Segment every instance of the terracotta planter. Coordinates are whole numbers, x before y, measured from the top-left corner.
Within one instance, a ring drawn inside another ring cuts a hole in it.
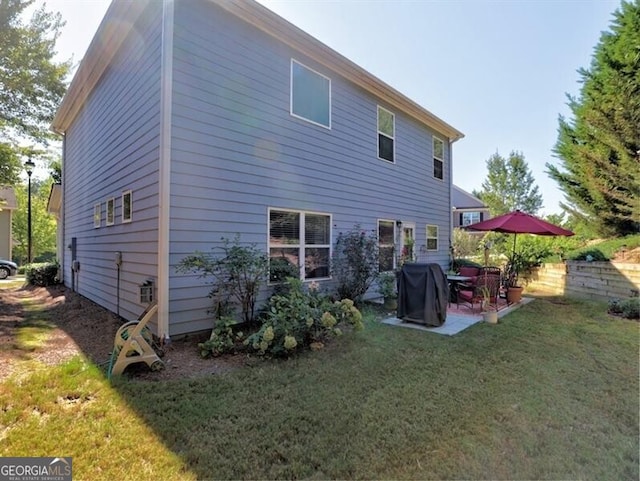
[[[490,324],[497,324],[498,322],[498,315],[497,311],[493,310],[489,310],[491,311],[484,311],[483,314],[484,322]]]
[[[517,286],[515,287],[509,287],[507,291],[507,300],[509,304],[516,303],[520,302],[522,298],[523,287]]]

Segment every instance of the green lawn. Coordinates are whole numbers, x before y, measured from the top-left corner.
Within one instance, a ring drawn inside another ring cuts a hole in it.
[[[364,332],[346,334],[329,348],[287,361],[262,362],[224,375],[171,382],[146,382],[122,380],[111,387],[99,369],[80,358],[57,368],[41,367],[28,376],[21,374],[0,385],[0,455],[73,456],[74,479],[372,479],[555,479],[638,480],[639,412],[638,322],[608,317],[605,303],[542,297],[501,320],[498,326],[479,324],[455,336],[448,337],[369,322]]]

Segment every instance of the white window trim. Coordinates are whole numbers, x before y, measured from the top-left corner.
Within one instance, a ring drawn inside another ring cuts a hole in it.
[[[426,238],[425,247],[427,251],[431,251],[434,252],[439,251],[439,226],[437,225],[427,224],[425,228],[425,234]],[[436,249],[431,249],[428,247],[429,243],[428,242],[429,239],[435,239],[436,241]],[[436,236],[429,236],[429,227],[435,227],[436,231]]]
[[[302,63],[292,58],[290,66],[290,114],[291,116],[312,124],[319,126],[328,130],[331,130],[332,126],[332,83],[331,78]],[[328,126],[297,114],[293,112],[293,64],[295,63],[320,76],[328,80],[329,82],[329,124]]]
[[[480,222],[481,215],[480,211],[476,210],[477,211],[467,211],[461,212],[462,216],[462,221],[461,226],[465,226],[478,222]],[[465,216],[470,217],[471,215],[472,214],[477,214],[477,219],[479,220],[471,220],[470,222],[466,223],[465,222]]]
[[[333,230],[333,225],[332,214],[324,212],[310,211],[273,207],[268,207],[267,218],[267,256],[270,256],[271,248],[298,248],[300,253],[299,256],[300,263],[299,270],[299,278],[304,282],[331,280],[332,278],[330,268],[328,277],[305,279],[305,272],[306,246],[304,242],[305,236],[305,214],[317,215],[328,216],[330,229],[329,238],[329,244],[313,245],[309,247],[314,248],[329,248],[329,262],[331,262],[333,252],[332,248]],[[300,214],[300,242],[297,244],[290,244],[284,245],[276,244],[272,245],[270,241],[270,215],[272,211],[289,212]],[[269,281],[268,284],[273,285],[278,283]]]
[[[416,257],[416,222],[402,221],[401,232],[400,234],[401,238],[400,257],[402,257],[403,250],[406,245],[406,241],[407,239],[405,233],[405,229],[411,229],[413,232],[413,239],[414,243],[413,248],[413,253],[411,261],[415,261]]]
[[[101,215],[102,211],[101,208],[101,203],[97,203],[93,205],[95,206],[94,207],[93,217],[94,223],[93,222],[94,228],[100,228],[101,226]]]
[[[121,218],[122,223],[130,223],[132,222],[133,210],[133,203],[132,190],[129,190],[122,192],[121,200],[122,206],[122,215],[121,213],[122,220]],[[129,218],[125,220],[125,204],[124,199],[126,195],[129,195]]]
[[[445,144],[444,140],[436,136],[433,136],[432,144],[433,162],[433,178],[444,182],[445,176],[445,163],[444,159],[445,155]],[[442,178],[440,178],[435,176],[435,161],[436,159],[442,162]],[[442,158],[436,156],[435,144],[437,140],[442,143],[442,150],[443,154]]]
[[[395,148],[396,144],[395,139],[395,114],[387,109],[377,104],[376,114],[377,130],[376,142],[378,157],[378,159],[382,160],[388,163],[395,164],[396,155],[395,152]],[[390,160],[380,157],[379,134],[389,138],[393,141],[393,154],[392,152],[393,160]],[[379,110],[383,110],[388,113],[392,116],[393,132],[393,136],[390,136],[380,131],[379,116]]]
[[[396,245],[397,228],[396,221],[391,219],[378,219],[377,222],[377,231],[376,231],[378,239],[378,248],[381,246],[379,238],[380,226],[380,222],[391,222],[393,227],[393,244],[382,244],[383,247],[393,247],[394,251],[392,258],[393,263],[392,270],[396,269],[397,265],[396,260],[396,253],[395,249]]]
[[[112,197],[106,200],[106,220],[105,225],[107,226],[111,226],[115,224],[115,197]],[[111,222],[109,222],[109,203],[112,203],[113,207],[113,213]]]

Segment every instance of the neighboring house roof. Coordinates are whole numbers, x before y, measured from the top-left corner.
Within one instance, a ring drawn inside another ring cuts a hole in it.
[[[17,203],[15,193],[13,187],[7,186],[0,186],[0,210],[6,209],[11,210],[17,209]]]
[[[464,137],[464,134],[337,52],[253,0],[208,0],[227,11],[304,54],[396,108],[447,137],[453,142]],[[101,76],[138,18],[151,0],[138,0],[134,2],[123,0],[113,0],[92,42],[89,47],[59,108],[51,126],[52,130],[59,133],[65,132],[98,82]]]
[[[480,200],[476,197],[460,188],[454,185],[453,184],[452,195],[452,207],[458,210],[465,209],[474,209],[478,210],[487,209],[489,208]]]
[[[61,208],[62,200],[62,185],[57,183],[52,185],[47,205],[47,211],[55,216],[59,216]]]

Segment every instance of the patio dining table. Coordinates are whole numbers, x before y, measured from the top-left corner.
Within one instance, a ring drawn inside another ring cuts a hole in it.
[[[450,302],[457,302],[457,296],[460,284],[462,284],[470,281],[473,279],[472,277],[456,275],[449,275],[449,273],[446,277],[449,284],[450,295],[449,296]]]

